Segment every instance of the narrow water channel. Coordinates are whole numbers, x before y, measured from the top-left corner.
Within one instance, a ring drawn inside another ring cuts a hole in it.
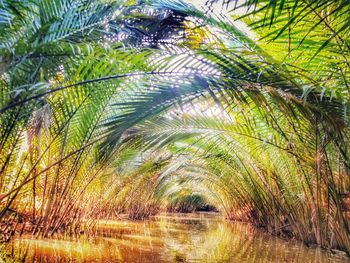
[[[24,237],[15,240],[7,246],[8,253],[12,256],[12,262],[19,260],[23,262],[138,262],[144,263],[151,262],[271,262],[279,263],[281,262],[310,263],[341,262],[350,262],[345,256],[338,254],[333,254],[320,249],[309,248],[297,241],[287,241],[271,236],[244,223],[234,222],[228,222],[219,216],[208,214],[190,214],[188,215],[163,215],[157,216],[147,221],[101,221],[95,236],[87,238],[83,235],[75,240],[55,239],[41,240]]]

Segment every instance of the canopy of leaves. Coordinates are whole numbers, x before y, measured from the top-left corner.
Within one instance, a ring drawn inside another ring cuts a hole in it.
[[[349,173],[349,64],[350,4],[349,0],[319,1],[297,0],[197,1],[163,0],[141,1],[113,0],[2,0],[0,7],[0,219],[11,206],[32,216],[38,230],[47,235],[82,219],[109,216],[114,213],[128,213],[129,217],[139,219],[170,207],[184,209],[213,205],[231,219],[248,220],[275,233],[286,234],[327,247],[335,247],[350,251],[349,228],[342,197],[350,190]]]

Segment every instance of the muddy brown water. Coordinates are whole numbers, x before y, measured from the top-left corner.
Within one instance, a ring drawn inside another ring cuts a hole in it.
[[[270,235],[247,224],[238,222],[228,222],[218,215],[203,213],[183,215],[162,215],[154,217],[146,221],[100,221],[98,229],[93,237],[87,237],[83,235],[74,240],[58,239],[34,239],[30,237],[22,237],[16,239],[6,247],[8,256],[1,261],[14,262],[19,259],[23,262],[130,262],[207,262],[245,262],[249,263],[258,262],[264,263],[270,262],[279,263],[284,262],[307,263],[346,262],[350,263],[350,259],[342,254],[335,254],[316,248],[309,248],[297,241],[287,241]]]

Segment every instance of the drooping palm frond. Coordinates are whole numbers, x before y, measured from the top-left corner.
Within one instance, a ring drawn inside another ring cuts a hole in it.
[[[229,217],[242,220],[255,220],[256,224],[269,228],[271,232],[291,233],[301,239],[310,238],[306,233],[311,231],[308,219],[314,212],[314,207],[320,206],[324,201],[317,200],[318,196],[316,189],[324,189],[323,195],[328,195],[324,185],[313,174],[317,173],[318,161],[313,158],[318,155],[319,147],[317,132],[313,134],[307,121],[300,119],[300,123],[294,126],[286,120],[279,122],[280,130],[272,126],[267,115],[263,113],[252,102],[248,111],[247,103],[242,103],[235,106],[228,116],[224,114],[216,115],[209,115],[208,104],[204,104],[204,114],[199,107],[179,116],[175,114],[156,118],[138,127],[138,132],[145,142],[148,149],[167,147],[180,158],[173,161],[174,169],[159,176],[160,184],[160,195],[167,194],[171,195],[177,192],[181,193],[182,187],[189,187],[207,197]],[[328,183],[334,188],[330,197],[328,210],[320,208],[323,212],[317,213],[318,221],[312,230],[315,242],[327,243],[330,237],[328,232],[319,233],[319,227],[325,223],[323,215],[336,216],[337,197],[333,198],[337,193],[334,189],[341,188],[342,172],[334,174],[334,181]],[[283,228],[287,221],[299,229],[294,232],[284,232]],[[270,104],[276,117],[280,119],[277,108]],[[331,155],[334,150],[334,146],[327,149]],[[183,154],[187,155],[186,162],[182,162]],[[340,229],[343,223],[339,221],[336,227]],[[193,167],[201,168],[197,173]]]
[[[248,220],[274,233],[291,236],[327,247],[336,247],[349,251],[349,230],[342,197],[349,188],[349,141],[347,41],[348,35],[347,19],[348,1],[246,1],[221,14],[214,7],[216,0],[199,4],[173,0],[141,1],[22,1],[4,1],[0,3],[0,73],[0,217],[12,206],[30,216],[37,232],[48,236],[60,229],[79,226],[83,218],[93,219],[127,212],[131,218],[144,218],[170,203],[184,207],[189,204],[192,208],[204,200],[220,209],[228,218]]]
[[[347,39],[349,34],[349,17],[348,15],[350,6],[348,1],[247,1],[242,4],[242,8],[249,8],[244,16],[238,15],[234,15],[239,19],[245,18],[244,21],[251,26],[262,40],[264,48],[271,54],[269,51],[278,48],[280,54],[274,54],[274,57],[290,65],[293,71],[297,71],[310,77],[319,84],[321,90],[326,90],[338,98],[348,101],[349,71],[348,55],[350,50]],[[232,15],[236,14],[233,10]]]

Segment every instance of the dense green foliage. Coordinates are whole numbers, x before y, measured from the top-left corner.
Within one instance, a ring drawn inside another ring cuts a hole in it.
[[[44,235],[50,235],[61,229],[79,229],[82,222],[128,213],[129,217],[140,219],[162,210],[180,210],[188,204],[190,210],[212,204],[229,218],[249,221],[274,233],[291,236],[329,248],[340,248],[350,253],[348,206],[349,176],[349,133],[350,37],[350,2],[346,0],[320,1],[253,0],[203,3],[171,0],[140,1],[114,0],[6,0],[0,2],[0,217],[9,222],[2,227],[5,239],[19,228],[16,222],[31,222],[31,231]]]

